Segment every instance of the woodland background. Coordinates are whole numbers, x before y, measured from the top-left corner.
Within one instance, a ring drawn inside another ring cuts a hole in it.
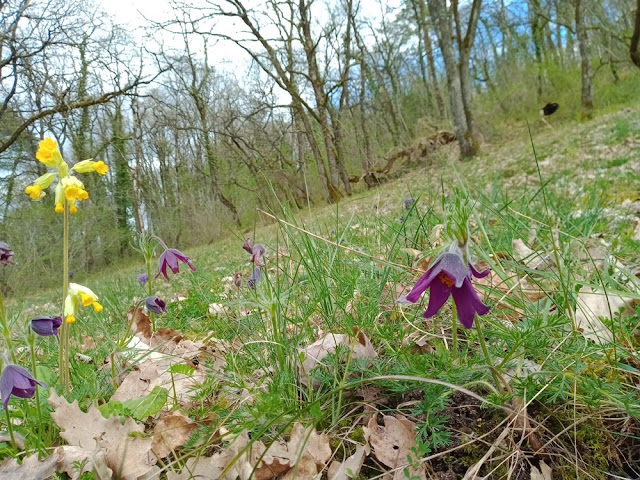
[[[637,99],[640,86],[638,46],[640,15],[637,0],[452,0],[404,0],[397,9],[378,1],[379,17],[374,21],[362,13],[362,0],[202,1],[195,6],[173,2],[173,19],[147,24],[148,42],[112,21],[95,2],[61,0],[0,0],[0,236],[18,253],[16,269],[2,272],[2,282],[10,293],[55,284],[62,262],[61,229],[62,216],[54,214],[53,193],[33,203],[23,189],[47,167],[34,159],[40,138],[55,136],[68,163],[90,158],[104,160],[110,167],[107,177],[83,177],[91,196],[71,219],[71,270],[87,272],[99,270],[131,254],[133,233],[149,230],[180,248],[208,243],[254,224],[257,218],[255,207],[272,208],[282,201],[301,209],[310,204],[336,203],[358,191],[374,188],[419,163],[428,162],[439,131],[455,132],[461,157],[449,166],[461,170],[484,145],[508,140],[511,131],[529,122],[540,122],[537,111],[549,100],[562,105],[550,121],[588,117]],[[218,55],[232,43],[246,54],[246,68],[235,73],[219,66]]]

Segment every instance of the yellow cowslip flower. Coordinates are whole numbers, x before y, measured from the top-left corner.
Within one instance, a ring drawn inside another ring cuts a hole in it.
[[[64,194],[68,202],[72,203],[77,200],[81,200],[89,198],[88,192],[84,188],[84,184],[80,180],[73,176],[69,176],[61,179],[60,183],[61,183],[64,190]],[[56,195],[59,193],[56,191]]]
[[[69,209],[70,214],[74,214],[77,213],[78,210],[76,205],[75,203],[70,205],[70,211]]]
[[[106,175],[107,172],[109,168],[108,164],[107,166],[103,161],[97,161],[93,166],[93,170],[100,174],[105,175]]]
[[[63,203],[59,202],[55,204],[55,210],[57,213],[61,213],[64,212],[64,208]]]
[[[42,197],[41,185],[31,185],[26,187],[25,189],[25,193],[31,195],[29,196],[33,199],[38,199]]]
[[[88,172],[95,171],[103,175],[107,173],[109,167],[102,161],[94,161],[90,159],[79,162],[71,168],[77,172],[84,173]]]
[[[43,163],[49,167],[53,168],[57,168],[60,163],[62,162],[62,158],[59,151],[57,147],[57,142],[51,138],[47,137],[39,142],[39,148],[36,154],[36,158]]]
[[[75,315],[81,303],[84,306],[92,305],[95,312],[97,313],[103,310],[103,306],[97,301],[97,295],[90,289],[81,285],[73,283],[69,283],[68,295],[65,300],[64,311],[64,315],[68,323],[75,321]],[[71,316],[74,320],[68,320]]]
[[[68,314],[70,315],[66,315],[65,319],[67,323],[74,323],[76,320],[75,316],[72,314]]]

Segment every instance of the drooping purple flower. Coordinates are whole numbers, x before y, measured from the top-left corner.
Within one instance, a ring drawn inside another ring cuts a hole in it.
[[[62,324],[62,317],[60,316],[55,317],[43,316],[37,316],[31,320],[30,325],[32,330],[37,334],[43,336],[47,336],[58,335],[58,330]]]
[[[252,289],[255,289],[256,285],[259,283],[261,276],[261,271],[259,267],[254,267],[251,272],[251,273],[247,282],[248,286]]]
[[[138,273],[140,274],[136,274],[136,278],[138,279],[140,284],[144,284],[148,282],[148,273]]]
[[[431,267],[416,283],[405,299],[414,303],[418,301],[420,297],[426,290],[430,288],[430,295],[427,309],[424,314],[425,319],[434,316],[442,307],[449,297],[453,297],[460,322],[469,330],[472,326],[476,313],[481,316],[486,314],[491,309],[480,300],[471,282],[472,275],[480,279],[489,273],[488,269],[480,273],[470,264],[465,262],[462,252],[457,244],[453,244],[437,258]]]
[[[6,242],[0,242],[0,262],[5,266],[9,264],[16,264],[12,257],[14,253],[13,251]]]
[[[166,302],[156,296],[150,296],[145,299],[146,306],[149,311],[158,314],[165,313],[167,312],[166,307]]]
[[[263,258],[266,251],[264,245],[260,244],[255,244],[252,248],[252,256],[250,261],[256,265],[256,266],[260,266],[264,267],[265,265]]]
[[[246,251],[251,254],[253,253],[252,251],[253,247],[252,240],[252,236],[250,236],[245,239],[245,240],[242,248]]]
[[[406,211],[410,210],[413,205],[416,201],[414,198],[409,198],[404,200],[404,206]]]
[[[179,273],[179,266],[178,261],[184,262],[194,271],[197,269],[190,263],[189,258],[177,249],[166,249],[161,255],[159,259],[159,265],[158,272],[155,278],[158,278],[162,273],[168,281],[169,279],[167,272],[167,267],[169,267],[174,274]]]
[[[240,288],[242,284],[242,276],[240,273],[236,272],[233,273],[234,284],[235,284],[237,288]]]
[[[47,385],[35,379],[31,373],[25,368],[11,363],[5,360],[3,363],[2,372],[0,375],[0,395],[2,399],[4,409],[8,408],[8,403],[11,395],[23,398],[30,398],[35,392],[37,384],[44,387]]]

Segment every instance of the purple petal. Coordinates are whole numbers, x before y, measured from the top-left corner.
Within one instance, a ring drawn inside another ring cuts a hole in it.
[[[7,366],[2,372],[0,376],[0,395],[2,399],[3,403],[3,409],[7,408],[13,385],[11,373],[7,370]]]
[[[454,252],[444,252],[439,258],[438,266],[441,270],[446,271],[449,277],[454,280],[456,288],[460,288],[462,286],[464,279],[469,276],[469,270],[468,266],[465,262],[459,249]]]
[[[428,289],[431,283],[440,271],[439,267],[438,269],[439,260],[436,261],[420,278],[416,283],[408,295],[406,296],[406,300],[415,303],[419,300],[420,296]]]
[[[138,273],[140,274],[136,274],[136,278],[138,279],[140,284],[145,284],[148,280],[148,274],[146,273]]]
[[[424,318],[429,318],[435,315],[440,310],[451,294],[453,287],[444,283],[440,277],[437,277],[431,284],[429,302],[427,309],[424,314]]]
[[[50,317],[43,316],[39,316],[32,319],[30,323],[31,329],[37,334],[41,336],[51,336],[57,333],[57,328],[59,328],[60,324],[56,327],[54,332],[54,319]]]
[[[469,267],[474,277],[475,276],[477,278],[482,278],[488,275],[490,271],[489,267],[485,270],[481,272],[477,271],[471,263],[469,263]]]
[[[466,278],[461,288],[457,288],[453,290],[452,294],[457,310],[458,317],[461,323],[468,329],[472,328],[476,312],[481,316],[487,313],[492,308],[481,302],[469,278]]]
[[[172,249],[170,249],[165,252],[166,256],[165,257],[165,261],[167,265],[175,275],[180,272],[179,271],[178,256],[175,254],[176,250]]]

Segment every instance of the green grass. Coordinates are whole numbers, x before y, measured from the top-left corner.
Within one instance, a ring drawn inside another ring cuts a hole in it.
[[[530,124],[535,155],[526,129],[518,131],[508,143],[488,145],[473,162],[458,163],[454,146],[443,147],[431,166],[415,170],[389,184],[344,200],[338,205],[294,212],[286,205],[271,213],[284,222],[254,228],[218,243],[188,251],[197,270],[185,268],[170,281],[155,280],[154,292],[168,301],[167,313],[157,318],[158,327],[178,329],[187,340],[207,340],[225,356],[226,364],[221,369],[203,355],[207,375],[192,405],[181,409],[198,423],[191,439],[166,462],[177,468],[197,453],[209,455],[224,444],[216,434],[223,427],[233,434],[248,429],[253,441],[269,442],[286,436],[295,420],[328,432],[337,459],[346,459],[363,440],[362,416],[371,405],[388,414],[401,414],[415,422],[421,456],[443,454],[430,465],[436,471],[452,470],[460,477],[483,456],[511,419],[504,410],[526,401],[529,421],[546,453],[537,455],[534,441],[521,441],[522,425],[514,427],[508,449],[552,465],[556,477],[602,478],[609,472],[625,478],[637,464],[640,407],[636,387],[640,372],[636,351],[640,309],[630,305],[625,314],[604,320],[616,337],[613,343],[593,344],[572,326],[578,290],[585,285],[640,300],[638,280],[632,275],[640,242],[634,238],[632,219],[621,201],[637,199],[639,152],[633,141],[640,115],[616,111],[582,124],[560,116],[552,130],[538,122]],[[526,372],[498,388],[479,346],[478,331],[458,329],[459,352],[453,361],[451,307],[445,307],[432,320],[422,318],[427,295],[419,305],[395,303],[417,280],[409,269],[440,248],[439,225],[443,224],[442,195],[452,195],[456,186],[466,191],[474,203],[471,257],[486,261],[493,271],[493,284],[476,285],[481,297],[494,308],[481,320],[489,351],[501,377]],[[133,353],[117,344],[127,328],[126,312],[148,293],[134,278],[145,266],[142,258],[95,275],[77,279],[97,292],[106,309],[81,315],[72,327],[72,358],[80,349],[82,332],[96,339],[97,347],[84,352],[93,363],[72,360],[72,391],[68,400],[78,399],[82,408],[113,395],[111,369],[101,368],[114,350],[124,353],[116,374],[131,370]],[[24,421],[18,428],[30,449],[46,449],[58,442],[58,429],[50,420],[46,395],[39,396],[46,426],[39,434],[33,402],[12,402],[11,416]],[[56,313],[59,291],[33,292],[23,304],[14,296],[7,301],[9,317],[16,314],[12,343],[24,345],[22,324],[36,314]],[[241,243],[248,234],[267,246],[267,265],[256,290],[234,287],[227,279],[237,270],[247,280],[251,266]],[[329,355],[312,371],[300,373],[301,350],[328,332],[350,335],[351,343]],[[557,267],[536,270],[522,264],[512,248],[515,239],[522,239],[533,249],[549,253]],[[55,389],[58,350],[54,339],[36,339],[43,352],[37,361]],[[357,331],[365,334],[377,352],[376,358],[356,358]],[[480,472],[508,478],[497,451]],[[364,462],[363,479],[383,473],[373,454]],[[434,381],[468,389],[485,399],[484,403],[448,387]],[[512,455],[516,470],[524,476],[530,467]],[[404,198],[419,199],[411,211],[404,210]],[[365,388],[375,389],[378,400],[365,400]],[[224,311],[211,313],[210,304],[221,304]],[[5,442],[0,454],[13,455]],[[529,289],[539,292],[539,298],[529,298]],[[522,369],[536,363],[540,371]],[[427,343],[418,345],[416,340],[426,335]],[[29,355],[19,354],[26,367]]]

